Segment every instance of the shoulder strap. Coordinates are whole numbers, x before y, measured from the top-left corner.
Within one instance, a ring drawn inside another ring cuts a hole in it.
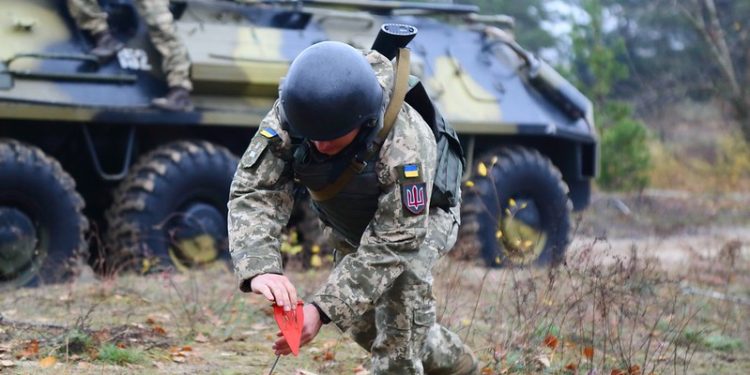
[[[364,157],[356,157],[351,161],[349,165],[334,182],[320,190],[315,191],[308,189],[313,200],[318,201],[326,201],[336,196],[351,180],[354,175],[362,172],[366,166],[368,161],[378,153],[394,124],[403,105],[408,89],[408,84],[410,72],[410,54],[409,50],[405,48],[400,48],[397,57],[394,90],[384,115],[383,126],[377,135],[372,145],[365,154]]]

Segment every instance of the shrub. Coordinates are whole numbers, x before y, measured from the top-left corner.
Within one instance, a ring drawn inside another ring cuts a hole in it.
[[[601,144],[601,174],[598,182],[599,186],[606,190],[612,190],[631,191],[644,189],[649,183],[649,171],[651,167],[651,157],[649,148],[647,144],[647,130],[642,123],[632,118],[629,108],[624,104],[611,103],[602,109],[601,121],[602,125]]]

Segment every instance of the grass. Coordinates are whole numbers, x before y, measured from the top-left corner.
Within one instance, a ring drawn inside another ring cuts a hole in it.
[[[96,347],[95,340],[88,334],[79,330],[73,330],[68,334],[66,338],[65,345],[60,349],[61,354],[79,354],[84,353]]]
[[[97,360],[106,363],[117,365],[138,364],[142,364],[146,362],[147,358],[143,351],[132,348],[122,348],[112,344],[104,344],[98,352]]]
[[[602,373],[638,367],[642,374],[729,374],[750,373],[750,354],[745,343],[750,342],[748,306],[732,300],[716,299],[710,295],[750,296],[750,261],[744,240],[739,247],[715,238],[702,242],[698,252],[692,240],[685,240],[680,266],[663,264],[649,256],[667,249],[644,246],[635,235],[627,246],[618,247],[617,242],[591,238],[577,242],[569,251],[566,264],[556,269],[510,268],[489,270],[476,263],[444,259],[436,269],[435,287],[440,322],[464,338],[474,349],[487,375],[510,373]],[[81,279],[75,283],[0,293],[0,309],[5,320],[0,325],[0,359],[13,361],[20,373],[40,373],[40,360],[50,355],[58,357],[55,373],[97,374],[182,373],[267,373],[274,358],[271,348],[276,332],[269,304],[259,296],[239,294],[236,279],[225,266],[187,273],[140,276],[126,275],[106,280]],[[298,368],[317,374],[353,374],[358,366],[368,365],[368,354],[330,325],[297,357],[281,358],[275,374],[293,374]],[[287,272],[304,298],[308,298],[327,277],[327,271],[310,272],[293,269]],[[709,295],[689,293],[686,287],[713,292]]]
[[[703,342],[706,347],[710,349],[725,352],[731,352],[743,349],[744,345],[743,341],[740,339],[726,336],[719,334],[711,335],[706,337]]]

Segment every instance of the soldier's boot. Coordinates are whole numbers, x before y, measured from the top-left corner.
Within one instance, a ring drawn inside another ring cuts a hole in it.
[[[109,31],[106,31],[95,34],[94,36],[96,43],[95,47],[88,53],[95,56],[101,62],[106,62],[115,56],[117,52],[124,48],[124,44],[116,39]]]
[[[425,362],[425,375],[479,375],[479,363],[472,350],[464,343],[462,352],[456,361],[450,367],[440,368],[429,368]]]
[[[164,98],[157,98],[152,100],[152,106],[165,110],[177,112],[182,111],[193,111],[193,105],[190,96],[190,92],[186,89],[182,87],[172,87]]]

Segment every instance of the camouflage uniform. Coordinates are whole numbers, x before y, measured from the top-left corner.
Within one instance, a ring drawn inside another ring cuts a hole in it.
[[[134,2],[140,14],[146,22],[151,42],[160,53],[162,58],[162,69],[166,74],[168,87],[181,87],[191,91],[192,84],[189,78],[190,63],[186,48],[177,35],[172,14],[169,10],[169,0],[135,0]],[[67,0],[68,8],[78,27],[93,34],[108,31],[107,16],[103,11],[96,0]]]
[[[436,165],[436,146],[433,134],[419,114],[405,104],[380,151],[376,169],[381,191],[376,212],[356,246],[328,228],[329,240],[335,248],[335,267],[327,281],[312,299],[342,331],[350,331],[356,342],[372,354],[372,371],[376,374],[395,374],[450,373],[451,367],[464,352],[463,344],[457,336],[436,323],[435,304],[432,288],[432,266],[455,243],[459,219],[458,208],[447,211],[438,208],[426,209],[420,216],[406,213],[402,203],[399,181],[400,167],[408,163],[421,163],[422,177],[430,194]],[[282,273],[282,261],[279,253],[281,232],[289,218],[293,203],[293,176],[283,155],[288,154],[291,146],[289,135],[281,128],[278,102],[260,125],[260,129],[271,128],[281,139],[273,143],[259,133],[255,135],[240,162],[232,184],[229,205],[229,225],[230,249],[242,291],[250,291],[249,280],[262,273]],[[393,65],[379,54],[374,51],[367,56],[383,88],[390,93],[393,85]]]

